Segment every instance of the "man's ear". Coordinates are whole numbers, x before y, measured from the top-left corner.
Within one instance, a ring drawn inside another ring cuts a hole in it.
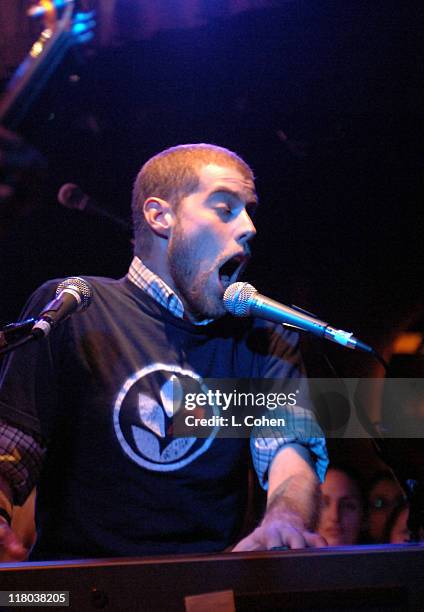
[[[172,205],[167,201],[157,197],[148,197],[143,204],[143,213],[148,224],[154,233],[162,237],[167,238],[169,237],[170,230],[174,223],[174,213]]]

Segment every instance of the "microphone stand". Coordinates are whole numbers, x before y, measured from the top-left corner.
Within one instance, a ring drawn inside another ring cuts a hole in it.
[[[0,349],[0,356],[1,356],[13,351],[21,346],[22,346],[28,343],[33,340],[37,340],[37,336],[33,335],[34,334],[30,334]]]
[[[32,328],[36,322],[36,318],[30,318],[23,321],[19,321],[14,323],[10,323],[0,329],[0,356],[9,353],[33,340],[37,339],[38,335],[32,333]]]

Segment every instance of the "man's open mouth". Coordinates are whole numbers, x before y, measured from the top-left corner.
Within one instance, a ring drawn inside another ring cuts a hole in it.
[[[218,271],[221,283],[224,289],[234,282],[236,282],[241,273],[247,264],[249,260],[249,255],[246,253],[242,253],[231,257],[221,265]]]

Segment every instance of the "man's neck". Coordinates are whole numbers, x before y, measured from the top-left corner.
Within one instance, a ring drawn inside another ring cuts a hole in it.
[[[159,277],[162,281],[166,283],[173,292],[181,299],[176,288],[168,268],[167,264],[163,260],[163,258],[156,257],[151,255],[142,256],[138,255],[139,258],[146,267]]]

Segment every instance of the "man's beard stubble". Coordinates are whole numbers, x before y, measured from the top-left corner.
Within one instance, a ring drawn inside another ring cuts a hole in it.
[[[202,242],[200,234],[195,240],[187,238],[181,225],[177,221],[168,249],[168,264],[170,272],[179,296],[183,302],[185,314],[196,320],[200,320],[208,318],[218,318],[223,316],[226,312],[221,299],[211,293],[211,288],[207,286],[212,281],[210,273],[200,271],[201,263]]]

